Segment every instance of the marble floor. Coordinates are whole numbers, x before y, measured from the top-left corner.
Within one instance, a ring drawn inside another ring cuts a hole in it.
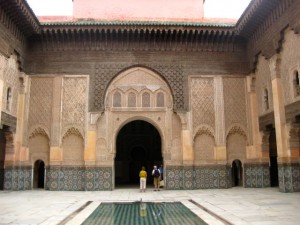
[[[271,188],[255,189],[238,187],[229,189],[197,190],[162,190],[157,192],[150,188],[146,193],[140,193],[137,188],[121,188],[110,191],[86,192],[47,191],[43,190],[21,191],[0,191],[0,225],[8,224],[13,225],[27,225],[31,224],[52,225],[74,225],[81,224],[94,210],[102,202],[130,202],[134,201],[165,202],[180,201],[187,207],[197,215],[201,217],[206,223],[214,225],[229,224],[244,225],[248,224],[253,225],[293,225],[300,224],[300,193],[280,193],[277,188]]]

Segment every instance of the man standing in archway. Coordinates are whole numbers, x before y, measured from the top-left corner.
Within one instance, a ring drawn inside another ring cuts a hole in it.
[[[160,191],[159,187],[160,185],[160,175],[161,175],[159,170],[156,165],[154,165],[152,173],[152,175],[154,178],[154,191]]]

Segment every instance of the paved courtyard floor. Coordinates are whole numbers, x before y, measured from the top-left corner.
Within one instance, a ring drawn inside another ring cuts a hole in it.
[[[0,225],[8,224],[13,225],[25,224],[60,225],[66,224],[71,225],[81,224],[94,210],[101,202],[107,202],[138,201],[165,202],[180,201],[209,224],[215,225],[219,224],[256,225],[296,225],[300,224],[300,193],[282,193],[276,188],[252,189],[238,187],[230,189],[198,190],[181,190],[177,191],[169,190],[163,190],[156,192],[149,188],[146,193],[140,193],[138,189],[134,188],[121,188],[110,191],[84,192],[48,191],[43,190],[21,191],[0,191]]]

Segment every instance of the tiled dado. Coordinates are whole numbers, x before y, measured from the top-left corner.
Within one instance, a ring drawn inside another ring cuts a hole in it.
[[[300,192],[300,162],[296,163],[288,163],[278,164],[279,188],[279,190],[282,192]]]
[[[89,191],[108,190],[112,190],[112,168],[106,167],[67,167],[51,166],[47,167],[46,180],[46,189],[54,191]]]
[[[3,190],[4,188],[4,169],[2,168],[0,168],[0,190]]]
[[[16,166],[12,167],[6,167],[4,173],[4,190],[28,190],[32,189],[32,167],[30,166]]]
[[[49,190],[58,191],[85,191],[112,190],[112,168],[104,167],[65,167],[51,166],[46,168],[46,182],[45,189]],[[4,190],[32,190],[32,167],[6,167],[4,173]]]
[[[244,187],[249,188],[257,188],[270,187],[270,174],[269,165],[268,163],[258,164],[246,164],[245,162],[244,167],[244,172],[243,170],[244,178]]]
[[[227,188],[231,187],[231,183],[230,168],[227,166],[221,166],[218,165],[214,166],[166,166],[166,189],[172,190],[189,189],[214,189]]]

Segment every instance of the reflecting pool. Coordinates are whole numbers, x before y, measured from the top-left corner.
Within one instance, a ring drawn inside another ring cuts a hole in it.
[[[202,225],[207,224],[181,203],[179,202],[162,202],[158,203],[150,202],[135,202],[131,203],[101,203],[93,212],[82,224],[85,225],[95,224],[100,225]]]

